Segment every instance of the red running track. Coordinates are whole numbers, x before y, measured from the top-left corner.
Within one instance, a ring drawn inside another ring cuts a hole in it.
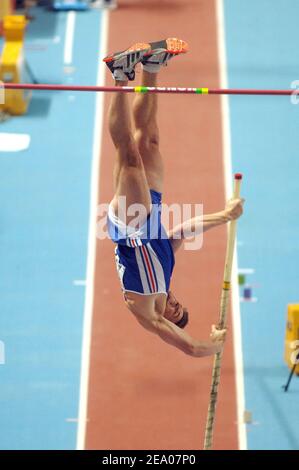
[[[87,417],[86,449],[202,449],[212,371],[212,358],[198,359],[191,358],[176,350],[141,328],[124,306],[115,269],[113,255],[114,245],[109,241],[97,242],[95,288]],[[205,212],[219,211],[224,205],[224,180],[222,158],[220,100],[217,96],[198,101],[194,97],[174,95],[159,97],[159,118],[162,153],[165,159],[166,175],[164,201],[168,203],[204,203]],[[143,0],[142,2],[124,2],[123,7],[110,16],[109,53],[138,41],[156,40],[165,37],[181,37],[189,42],[190,50],[188,54],[173,61],[160,75],[160,86],[183,86],[187,83],[209,83],[212,87],[219,88],[219,72],[217,56],[216,15],[214,2],[210,0],[168,2]],[[189,332],[197,338],[208,339],[211,324],[217,322],[218,317],[226,242],[226,230],[219,227],[205,236],[203,249],[199,251],[182,251],[177,257],[172,287],[178,298],[189,308],[191,315]],[[214,449],[237,449],[236,400],[232,340],[230,334],[225,349],[214,436]],[[112,165],[114,152],[108,133],[106,119],[102,151],[101,174],[99,202],[108,202],[112,196]],[[110,99],[106,95],[105,113]],[[111,78],[107,76],[107,82],[112,85]]]

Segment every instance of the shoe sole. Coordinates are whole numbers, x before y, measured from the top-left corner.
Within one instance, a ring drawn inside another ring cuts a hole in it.
[[[151,55],[157,53],[158,51],[165,52],[176,55],[177,54],[183,53],[187,53],[189,49],[188,43],[184,41],[176,38],[169,38],[165,40],[160,42],[155,43],[151,43],[151,49],[150,53],[145,55]]]
[[[118,53],[116,53],[103,59],[103,61],[107,63],[118,60],[132,53],[142,52],[147,51],[147,52],[151,50],[151,45],[147,43],[137,43],[132,46],[126,50]],[[146,54],[143,54],[143,56],[139,58],[141,58]]]
[[[141,61],[143,57],[151,56],[156,53],[165,52],[169,53],[173,55],[177,55],[183,53],[187,53],[189,49],[188,45],[185,41],[175,38],[169,38],[160,42],[150,43],[137,43],[132,46],[126,50],[107,57],[103,59],[104,62],[109,63],[120,59],[126,56],[131,53],[143,52],[146,51],[140,59]]]

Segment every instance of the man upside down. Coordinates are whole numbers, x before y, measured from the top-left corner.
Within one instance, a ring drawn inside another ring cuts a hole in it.
[[[127,93],[113,93],[109,113],[109,130],[116,149],[116,158],[114,168],[114,197],[110,204],[107,218],[109,236],[116,244],[115,254],[117,268],[123,291],[126,305],[143,327],[156,334],[163,340],[191,356],[198,357],[213,355],[222,350],[226,331],[218,329],[213,325],[209,341],[201,341],[193,338],[183,330],[188,322],[188,310],[179,303],[170,289],[170,282],[175,262],[174,255],[189,235],[199,231],[205,231],[238,218],[243,213],[243,199],[230,199],[223,211],[190,219],[167,233],[161,223],[161,208],[164,176],[163,161],[159,149],[159,134],[157,119],[158,95],[148,93],[141,93],[136,96],[133,105],[134,130],[133,130]],[[157,42],[136,44],[124,51],[108,56],[104,60],[112,73],[116,86],[126,86],[129,80],[134,80],[136,64],[141,63],[142,71],[142,86],[157,86],[157,77],[161,66],[165,66],[173,58],[188,51],[188,44],[174,37]],[[126,207],[141,207],[143,210],[137,226],[135,215],[129,216],[121,203],[125,197]]]

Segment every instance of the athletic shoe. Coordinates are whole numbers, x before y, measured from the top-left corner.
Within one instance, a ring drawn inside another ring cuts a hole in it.
[[[150,43],[151,52],[147,52],[141,61],[144,67],[144,69],[150,71],[159,70],[160,66],[166,66],[168,61],[174,57],[180,54],[188,52],[188,45],[185,41],[175,38],[168,38],[168,39],[156,42]]]
[[[137,63],[141,62],[145,55],[151,51],[151,46],[147,43],[137,43],[132,46],[126,50],[121,52],[114,53],[114,54],[103,59],[106,64],[113,75],[114,79],[119,80],[134,80],[135,76],[135,67]]]

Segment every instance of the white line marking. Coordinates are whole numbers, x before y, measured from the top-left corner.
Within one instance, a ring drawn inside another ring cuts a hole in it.
[[[73,283],[73,285],[78,286],[86,286],[87,283],[86,280],[74,280]]]
[[[255,297],[247,298],[241,297],[240,300],[241,302],[246,303],[255,303],[259,300]]]
[[[0,152],[16,152],[23,151],[28,149],[30,145],[31,139],[30,135],[26,134],[8,133],[0,133]]]
[[[92,319],[94,292],[94,281],[96,250],[96,222],[99,184],[100,180],[100,156],[103,128],[104,93],[96,93],[96,109],[94,126],[93,149],[93,157],[91,173],[90,208],[89,233],[87,263],[87,279],[85,299],[84,318],[82,346],[80,387],[79,406],[79,418],[77,434],[77,450],[84,450],[85,444],[88,398],[88,389],[90,362],[90,355],[92,324]],[[105,65],[100,58],[107,56],[107,48],[109,17],[109,11],[102,11],[101,35],[99,44],[97,85],[102,85],[105,80]]]
[[[251,268],[239,268],[238,271],[239,274],[254,274],[255,272],[255,270]]]
[[[73,58],[73,48],[74,38],[75,28],[76,16],[76,12],[72,11],[69,11],[67,17],[66,30],[65,37],[64,58],[64,64],[67,65],[72,64]]]
[[[79,419],[80,418],[66,418],[65,421],[68,422],[73,422],[78,423]]]
[[[240,313],[240,307],[237,268],[238,265],[236,247],[235,249],[232,273],[232,308],[233,326],[234,356],[236,373],[237,413],[239,447],[242,451],[247,449],[247,442],[246,427],[243,421],[243,416],[245,408],[243,362],[242,343]],[[232,184],[232,166],[231,147],[230,124],[230,116],[228,96],[222,94],[221,99],[222,129],[223,149],[223,156],[226,198],[231,197],[233,191]],[[228,88],[226,56],[225,26],[223,0],[216,0],[217,29],[218,57],[220,69],[220,86],[223,88]]]

